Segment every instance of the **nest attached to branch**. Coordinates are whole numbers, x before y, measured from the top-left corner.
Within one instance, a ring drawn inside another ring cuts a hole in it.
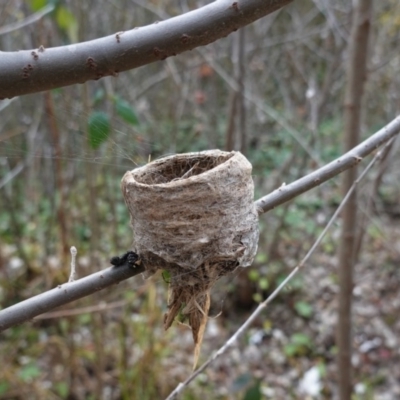
[[[251,175],[252,167],[248,160],[239,152],[225,152],[218,150],[211,150],[202,152],[173,155],[158,160],[128,172],[124,176],[121,184],[123,195],[131,216],[134,238],[134,250],[140,257],[145,267],[147,277],[160,269],[168,271],[170,276],[169,310],[165,316],[164,325],[166,329],[171,325],[176,315],[180,313],[187,316],[191,327],[195,344],[195,360],[197,360],[210,304],[210,289],[220,277],[240,267],[246,267],[251,264],[257,251],[258,237],[258,216],[253,200],[254,187]]]

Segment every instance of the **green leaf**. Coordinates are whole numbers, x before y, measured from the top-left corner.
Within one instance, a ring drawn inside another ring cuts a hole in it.
[[[68,37],[71,42],[78,42],[78,25],[77,20],[73,14],[66,8],[61,6],[56,9],[56,20],[59,27],[62,30],[66,33]]]
[[[30,381],[39,376],[40,376],[40,370],[37,365],[33,364],[28,364],[21,369],[19,373],[20,378],[24,381]]]
[[[129,104],[128,102],[124,100],[117,97],[115,99],[116,111],[119,116],[128,123],[135,126],[139,125],[139,121],[137,116],[134,110]]]
[[[92,148],[96,149],[104,142],[108,139],[110,131],[110,123],[108,115],[103,112],[95,111],[90,115],[88,123],[89,137],[89,143]]]
[[[259,279],[259,285],[260,289],[265,290],[267,290],[269,286],[269,282],[267,278],[263,277]]]
[[[307,318],[311,317],[313,310],[312,306],[308,303],[303,301],[299,301],[295,303],[295,309],[299,315],[305,318]]]
[[[260,293],[254,293],[252,297],[253,297],[253,299],[256,303],[260,303],[264,300],[263,299]]]
[[[79,324],[81,326],[89,324],[92,319],[92,314],[88,313],[83,313],[85,314],[80,314],[78,318]]]
[[[317,365],[317,367],[321,377],[326,377],[327,375],[327,368],[325,363],[321,360],[320,360]]]
[[[300,356],[308,353],[312,347],[312,342],[310,338],[306,335],[302,333],[296,333],[291,336],[290,341],[287,345],[284,346],[284,353],[289,357]]]
[[[35,12],[41,9],[46,6],[47,2],[47,0],[30,0],[29,4],[30,4],[31,9]]]
[[[285,355],[288,357],[292,357],[296,355],[299,349],[299,346],[295,345],[297,344],[290,343],[286,345],[285,345],[283,350],[284,350]]]
[[[8,390],[9,389],[9,385],[8,383],[4,381],[5,382],[0,382],[0,395],[1,395],[5,394]]]
[[[60,382],[55,385],[55,387],[57,392],[62,398],[66,398],[69,392],[69,385],[65,382]]]
[[[169,284],[171,280],[171,275],[170,271],[164,270],[162,272],[162,276],[164,281]]]
[[[183,323],[187,320],[187,315],[183,313],[183,311],[186,305],[186,303],[182,303],[181,307],[178,314],[177,315],[176,319],[180,322]]]
[[[258,380],[254,385],[247,390],[243,399],[244,400],[261,400],[262,398],[262,396],[260,388],[260,383]]]
[[[256,255],[256,257],[255,261],[258,263],[266,263],[268,259],[268,257],[266,253],[260,252]]]
[[[311,346],[311,340],[308,335],[301,333],[296,333],[292,335],[291,338],[292,343],[299,345],[302,345],[310,348]]]
[[[253,269],[251,271],[250,269],[248,276],[251,281],[258,281],[259,277],[259,272],[257,270]]]

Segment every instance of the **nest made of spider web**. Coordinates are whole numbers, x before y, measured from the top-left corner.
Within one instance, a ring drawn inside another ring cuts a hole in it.
[[[171,325],[176,315],[181,314],[186,315],[192,330],[195,346],[195,359],[197,359],[210,305],[209,293],[212,286],[219,278],[240,266],[245,267],[251,264],[256,253],[258,240],[258,217],[253,200],[254,187],[251,175],[252,166],[240,152],[224,152],[219,149],[195,153],[180,154],[163,158],[126,173],[121,184],[123,195],[131,216],[134,238],[134,250],[140,257],[146,269],[146,274],[151,276],[157,269],[168,270],[170,278],[169,310],[165,317],[164,325],[166,329]]]

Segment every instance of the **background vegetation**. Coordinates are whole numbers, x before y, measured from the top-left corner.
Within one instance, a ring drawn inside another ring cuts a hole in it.
[[[108,266],[109,257],[129,249],[132,241],[129,219],[118,185],[125,171],[167,154],[216,148],[241,149],[252,163],[257,198],[333,159],[340,154],[346,53],[351,20],[351,2],[341,1],[304,0],[293,4],[216,43],[112,78],[0,102],[0,303],[3,308],[62,283],[68,278],[71,245],[78,247],[78,272],[80,277]],[[152,399],[165,397],[190,371],[192,359],[192,335],[185,326],[175,325],[165,333],[161,324],[166,307],[167,285],[160,275],[146,281],[136,278],[51,314],[0,334],[0,399]],[[304,380],[314,374],[320,398],[335,398],[335,342],[338,224],[330,233],[304,273],[286,289],[246,338],[187,389],[184,399],[301,399],[313,395]],[[397,142],[360,190],[360,257],[356,269],[354,320],[354,358],[357,399],[390,399],[400,396],[399,342],[400,326],[397,317],[400,308],[399,281],[398,200],[400,191],[398,146]],[[274,289],[311,245],[341,200],[338,182],[334,180],[261,217],[259,250],[254,266],[223,279],[214,290],[212,314],[222,314],[209,322],[203,347],[204,358],[227,339],[253,308]],[[34,23],[0,35],[1,51],[55,46],[87,40],[163,20],[207,3],[199,1],[84,1],[49,1],[55,9]],[[364,138],[391,120],[400,109],[400,57],[398,53],[400,10],[398,3],[392,0],[375,4],[362,127]],[[47,0],[16,1],[0,1],[0,27],[6,27],[47,6]]]

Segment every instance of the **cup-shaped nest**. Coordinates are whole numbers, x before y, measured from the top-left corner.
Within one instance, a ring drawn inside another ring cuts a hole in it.
[[[218,150],[182,154],[165,157],[128,172],[124,175],[121,185],[124,198],[130,213],[134,237],[134,250],[140,257],[149,275],[160,269],[169,271],[171,292],[168,313],[165,319],[165,327],[169,327],[177,313],[181,312],[188,316],[196,344],[208,312],[210,288],[217,279],[238,267],[245,267],[251,264],[257,251],[258,237],[258,217],[254,202],[254,187],[251,175],[252,167],[248,160],[239,152],[225,152]]]

